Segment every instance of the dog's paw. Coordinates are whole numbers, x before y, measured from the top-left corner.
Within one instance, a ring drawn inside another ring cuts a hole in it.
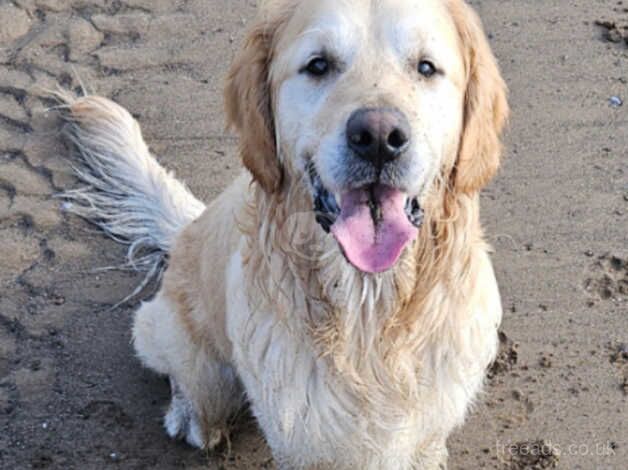
[[[174,439],[184,439],[190,446],[201,449],[213,449],[219,445],[226,436],[226,431],[222,428],[217,427],[211,428],[206,433],[199,417],[192,404],[183,394],[175,382],[171,379],[172,400],[169,408],[164,418],[164,426],[168,435]]]
[[[184,439],[190,446],[203,449],[206,445],[201,426],[198,418],[189,404],[180,399],[173,398],[170,407],[164,418],[164,426],[168,435],[174,439]]]
[[[205,448],[207,443],[204,438],[202,428],[199,417],[190,401],[184,395],[174,380],[171,377],[170,381],[172,398],[170,406],[164,418],[164,426],[168,435],[174,439],[184,439],[190,446],[198,448]]]

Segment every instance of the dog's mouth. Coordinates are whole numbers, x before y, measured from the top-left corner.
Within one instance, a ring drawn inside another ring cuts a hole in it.
[[[356,268],[367,273],[379,273],[389,270],[396,264],[407,245],[416,238],[423,219],[423,212],[417,198],[412,198],[399,189],[377,182],[355,189],[348,190],[337,197],[325,188],[313,164],[309,163],[308,172],[313,191],[314,207],[316,220],[326,232],[331,233],[339,244],[347,260]]]

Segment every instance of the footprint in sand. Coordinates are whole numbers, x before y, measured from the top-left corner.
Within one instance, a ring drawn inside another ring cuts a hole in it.
[[[628,296],[628,258],[610,254],[606,254],[599,257],[589,270],[589,275],[584,283],[584,289],[589,296],[596,300],[613,300],[618,301],[625,300]]]

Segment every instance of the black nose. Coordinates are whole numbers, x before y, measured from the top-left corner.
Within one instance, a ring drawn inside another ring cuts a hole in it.
[[[406,117],[398,109],[388,108],[363,108],[354,112],[348,120],[346,133],[349,147],[361,158],[381,168],[384,164],[397,158],[406,150],[409,144],[410,127]]]

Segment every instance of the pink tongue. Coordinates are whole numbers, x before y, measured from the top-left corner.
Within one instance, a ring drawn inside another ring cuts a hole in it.
[[[363,189],[353,190],[343,195],[340,216],[331,228],[332,233],[344,251],[345,255],[352,264],[361,271],[369,273],[380,273],[388,270],[396,263],[406,245],[417,236],[418,229],[410,223],[405,211],[406,195],[400,191],[386,186],[377,186],[374,191],[376,199],[379,203],[381,210],[381,218],[377,224],[374,223],[368,203],[369,196],[367,191]]]

